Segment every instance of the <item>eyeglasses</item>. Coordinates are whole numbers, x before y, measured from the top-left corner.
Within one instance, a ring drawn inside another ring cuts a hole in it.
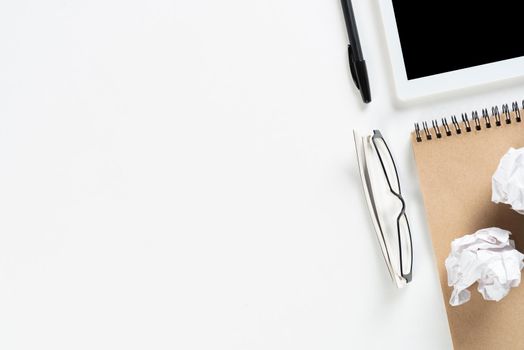
[[[373,224],[378,237],[384,257],[390,273],[399,288],[412,281],[412,270],[413,258],[412,241],[409,223],[405,210],[405,202],[402,196],[400,182],[395,162],[389,148],[380,131],[374,130],[372,135],[361,137],[354,131],[357,156],[362,182]]]

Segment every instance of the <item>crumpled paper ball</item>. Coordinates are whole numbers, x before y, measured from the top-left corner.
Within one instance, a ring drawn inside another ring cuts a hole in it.
[[[496,170],[492,177],[492,201],[495,203],[502,203],[509,204],[512,209],[524,215],[524,148],[515,149],[511,147],[506,154],[502,157]]]
[[[449,303],[454,307],[465,303],[471,299],[471,293],[467,288],[478,281],[478,290],[485,300],[492,300],[499,301],[507,295],[512,287],[517,287],[521,280],[521,270],[524,266],[524,255],[514,248],[514,241],[509,239],[511,232],[495,227],[480,230],[472,234],[455,239],[451,244],[451,251],[445,262],[448,276],[448,285],[453,288]]]

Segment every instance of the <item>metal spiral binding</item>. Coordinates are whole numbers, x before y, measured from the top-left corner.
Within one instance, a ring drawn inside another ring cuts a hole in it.
[[[427,140],[431,140],[432,138],[431,134],[430,132],[426,121],[424,121],[423,124],[424,134],[425,132],[426,138]]]
[[[415,123],[415,133],[417,142],[421,142],[422,140],[420,133],[420,128],[419,123]]]
[[[513,112],[516,114],[516,120],[517,122],[521,122],[520,110],[518,104],[518,102],[514,101],[512,104],[512,108]],[[524,104],[524,99],[523,102]]]
[[[415,123],[415,134],[417,142],[422,142],[424,138],[427,140],[433,140],[433,135],[438,139],[454,135],[459,135],[464,133],[469,133],[473,131],[481,131],[483,127],[489,130],[493,125],[492,120],[494,120],[494,126],[498,127],[502,127],[502,120],[501,115],[503,115],[504,123],[507,125],[513,122],[522,123],[521,110],[524,110],[524,98],[520,104],[520,109],[518,100],[511,103],[511,111],[508,103],[502,104],[500,113],[498,106],[491,106],[491,116],[486,108],[481,109],[482,120],[479,116],[479,112],[475,110],[471,112],[471,124],[467,113],[461,113],[461,123],[454,114],[450,118],[453,129],[450,126],[447,118],[442,118],[440,125],[437,119],[431,120],[431,128],[426,121],[422,122],[422,130],[419,123]],[[442,133],[440,126],[444,129]],[[474,129],[472,126],[474,123]]]
[[[438,121],[436,120],[432,120],[432,124],[434,131],[435,129],[436,136],[437,138],[441,138],[442,136],[440,129],[438,125]]]
[[[472,111],[472,119],[474,120],[475,124],[475,128],[477,131],[481,130],[480,120],[478,116],[478,112],[476,111]]]
[[[462,132],[459,124],[457,120],[455,115],[451,116],[451,118],[452,122],[455,127],[455,129],[457,134],[461,134],[461,132]]]
[[[462,113],[462,119],[465,126],[466,127],[466,131],[469,132],[471,131],[471,127],[468,119],[467,113]]]
[[[511,118],[509,110],[508,104],[504,104],[503,106],[502,104],[502,112],[505,116],[505,123],[507,124],[511,124]]]
[[[447,136],[451,136],[452,134],[450,129],[446,118],[442,118],[442,123],[443,125]]]
[[[501,122],[500,115],[499,111],[498,106],[494,106],[493,108],[492,106],[492,116],[494,116],[496,121],[496,126],[501,126]]]
[[[489,117],[488,110],[486,109],[482,109],[482,115],[484,119],[486,124],[486,128],[491,128],[491,121]]]

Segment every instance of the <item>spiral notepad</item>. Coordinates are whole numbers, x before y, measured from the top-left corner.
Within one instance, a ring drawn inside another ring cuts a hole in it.
[[[491,203],[491,178],[497,167],[500,159],[510,147],[517,148],[524,147],[524,107],[524,100],[521,105],[514,101],[510,106],[505,104],[500,109],[496,106],[467,114],[463,112],[459,119],[455,116],[437,121],[417,123],[412,134],[412,142],[427,219],[435,253],[454,349],[524,349],[524,334],[522,330],[524,323],[524,282],[519,288],[513,288],[508,296],[499,302],[485,301],[476,290],[472,290],[472,299],[467,303],[457,307],[450,306],[449,301],[452,289],[447,285],[447,275],[444,262],[450,251],[451,240],[472,233],[482,228],[495,226],[511,231],[518,250],[524,251],[524,216],[512,211],[508,205]],[[475,284],[470,289],[477,289]]]

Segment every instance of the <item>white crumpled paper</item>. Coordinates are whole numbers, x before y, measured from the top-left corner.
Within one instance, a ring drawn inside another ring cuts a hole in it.
[[[511,147],[506,154],[502,157],[496,170],[492,177],[492,201],[495,203],[503,203],[511,205],[512,209],[524,215],[524,148],[515,149]]]
[[[478,281],[478,290],[486,300],[492,300],[499,301],[509,293],[511,287],[516,287],[520,284],[524,255],[514,248],[514,241],[509,239],[511,232],[495,227],[480,230],[475,233],[456,239],[451,243],[451,252],[445,262],[448,275],[448,285],[454,288],[449,302],[453,306],[460,305],[470,300],[471,293],[467,288]]]

